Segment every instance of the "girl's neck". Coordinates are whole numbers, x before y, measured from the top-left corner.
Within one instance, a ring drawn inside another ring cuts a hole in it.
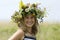
[[[26,35],[29,36],[34,36],[34,34],[32,32],[32,28],[30,26],[28,29],[27,27],[27,31]]]
[[[31,34],[32,32],[32,28],[31,27],[27,27],[27,32]]]

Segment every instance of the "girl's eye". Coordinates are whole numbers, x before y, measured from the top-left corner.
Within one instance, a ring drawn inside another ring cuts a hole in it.
[[[26,17],[27,20],[29,17]]]
[[[31,17],[32,20],[34,17]]]

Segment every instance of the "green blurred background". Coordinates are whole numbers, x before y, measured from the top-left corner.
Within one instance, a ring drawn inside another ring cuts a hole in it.
[[[46,23],[48,22],[42,22],[44,23],[40,23],[39,32],[38,31],[36,38],[37,36],[37,40],[60,40],[60,23],[56,22],[55,23],[53,22],[48,23],[50,22]],[[0,40],[9,40],[7,39],[13,35],[13,34],[18,28],[16,24],[10,21],[0,21]]]

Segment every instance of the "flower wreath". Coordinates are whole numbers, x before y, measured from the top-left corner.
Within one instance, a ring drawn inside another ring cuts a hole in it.
[[[46,9],[45,7],[43,11],[39,6],[38,8],[38,4],[33,3],[33,4],[28,3],[26,6],[22,1],[23,0],[21,0],[19,4],[19,11],[15,11],[14,15],[10,16],[12,17],[13,21],[18,23],[22,17],[23,16],[31,14],[35,16],[36,16],[36,18],[41,19],[42,22],[45,14]]]

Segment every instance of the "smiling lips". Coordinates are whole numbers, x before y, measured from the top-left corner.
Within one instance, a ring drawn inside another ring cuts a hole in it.
[[[28,25],[32,25],[34,23],[32,22],[27,22]]]

